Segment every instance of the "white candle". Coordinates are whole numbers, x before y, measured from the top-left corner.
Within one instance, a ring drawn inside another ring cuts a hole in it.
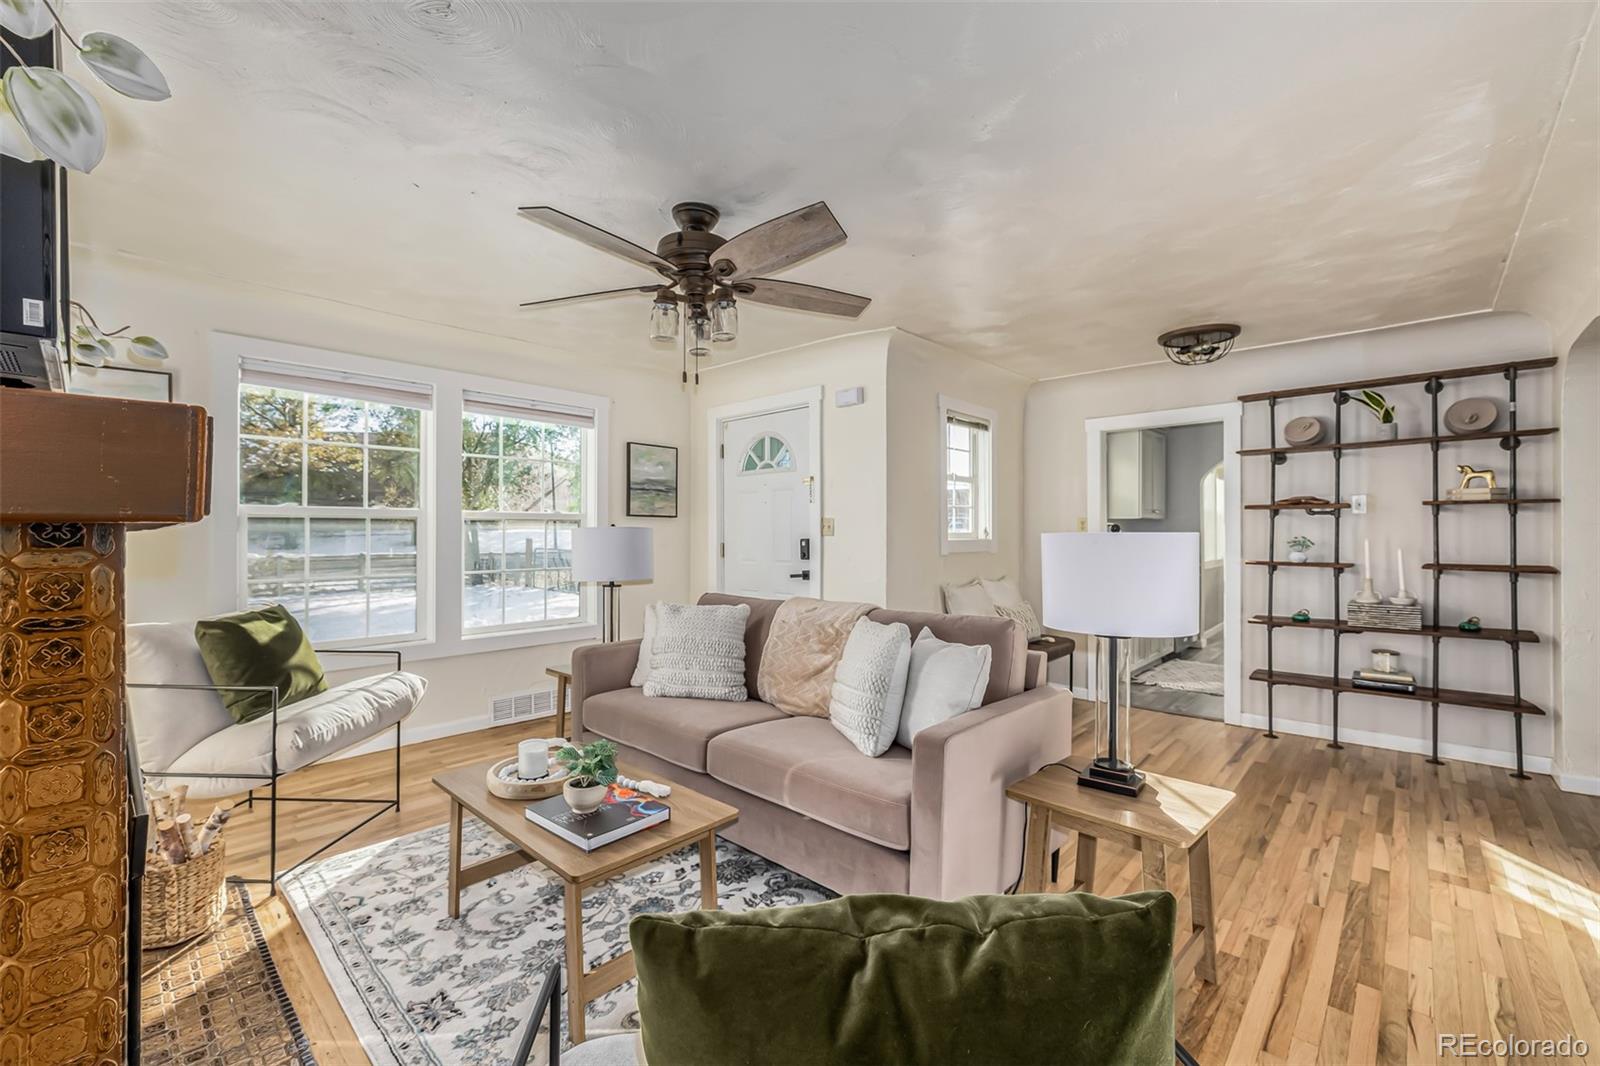
[[[522,740],[518,746],[518,776],[525,780],[536,780],[547,776],[549,769],[547,741],[541,738]]]
[[[1370,578],[1371,574],[1370,545],[1370,539],[1364,539],[1364,554],[1363,573],[1365,577]]]
[[[1403,548],[1397,548],[1397,564],[1399,587],[1399,595],[1403,597],[1406,593],[1405,575],[1405,571],[1403,555]]]

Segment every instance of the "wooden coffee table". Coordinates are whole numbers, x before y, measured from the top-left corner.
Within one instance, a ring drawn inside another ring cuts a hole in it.
[[[497,759],[440,772],[431,780],[450,797],[450,852],[447,908],[451,918],[459,918],[461,889],[536,860],[563,880],[565,888],[566,972],[569,1026],[573,1044],[585,1037],[584,1004],[632,979],[636,970],[630,950],[590,971],[585,971],[582,931],[581,898],[586,888],[692,843],[699,843],[702,908],[717,909],[715,833],[738,818],[737,809],[675,783],[667,800],[672,812],[668,821],[587,853],[533,824],[523,814],[528,801],[505,800],[490,794],[486,785],[487,770]],[[472,813],[514,845],[499,855],[463,867],[461,861],[463,811]],[[643,772],[620,767],[628,776],[641,776]]]

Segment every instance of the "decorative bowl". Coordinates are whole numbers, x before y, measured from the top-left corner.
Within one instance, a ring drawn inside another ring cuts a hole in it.
[[[495,763],[488,769],[486,784],[490,793],[501,798],[513,800],[526,800],[547,798],[561,791],[568,772],[565,767],[553,765],[546,777],[532,781],[526,781],[517,776],[517,759],[515,755]]]

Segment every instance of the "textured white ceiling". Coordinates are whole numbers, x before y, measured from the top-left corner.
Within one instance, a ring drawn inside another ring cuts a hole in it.
[[[158,106],[102,97],[116,129],[106,163],[74,185],[74,241],[234,278],[538,342],[622,366],[676,365],[677,351],[645,340],[646,298],[524,313],[517,301],[650,282],[653,275],[518,219],[515,207],[546,202],[653,248],[676,200],[704,199],[723,209],[725,234],[823,198],[850,233],[850,242],[781,276],[868,294],[875,302],[858,323],[745,304],[739,344],[718,349],[719,359],[745,356],[854,329],[895,325],[1035,378],[1148,361],[1164,328],[1221,318],[1245,324],[1244,344],[1260,344],[1471,311],[1490,305],[1592,7],[1576,3],[1388,4],[591,4],[576,6],[451,1],[349,2],[71,2],[75,27],[113,30],[141,44],[167,71],[175,98]]]

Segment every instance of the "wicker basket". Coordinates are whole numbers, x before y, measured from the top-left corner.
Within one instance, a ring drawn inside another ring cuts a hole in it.
[[[220,921],[227,905],[224,870],[224,844],[219,836],[206,853],[175,866],[158,853],[149,855],[142,883],[142,943],[145,948],[162,948],[179,944],[214,928]]]

